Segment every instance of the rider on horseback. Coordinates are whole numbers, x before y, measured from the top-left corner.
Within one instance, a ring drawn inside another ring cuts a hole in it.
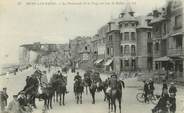
[[[80,73],[78,71],[77,74],[74,78],[75,83],[73,84],[80,83],[82,82],[82,77],[78,74]],[[74,93],[76,89],[76,87],[77,85],[74,85]]]
[[[111,77],[108,82],[108,86],[110,87],[108,87],[106,92],[109,94],[111,93],[112,89],[116,89],[117,87],[117,83],[118,81],[116,73],[113,73],[111,76]]]
[[[67,80],[65,76],[63,76],[63,75],[59,70],[57,74],[57,79],[60,79],[62,82],[65,87],[67,84]],[[67,89],[66,88],[66,93],[68,93]]]
[[[38,92],[39,82],[37,78],[37,76],[35,73],[31,75],[31,76],[27,81],[27,83],[23,90],[24,91],[26,96],[29,95],[30,96],[29,98],[29,102],[35,109],[36,107],[35,100],[35,96],[36,96]]]
[[[82,78],[79,74],[79,72],[76,73],[78,74],[74,77],[74,81],[78,80],[82,80]]]

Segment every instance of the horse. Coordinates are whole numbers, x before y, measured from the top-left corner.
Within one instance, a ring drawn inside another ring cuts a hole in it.
[[[49,109],[51,108],[52,110],[52,98],[54,94],[53,85],[52,83],[48,83],[48,81],[46,75],[45,76],[46,72],[44,72],[45,74],[42,74],[41,72],[37,71],[35,73],[35,77],[36,77],[39,83],[38,90],[38,92],[35,96],[35,98],[38,98],[39,100],[43,99],[44,101],[44,105],[45,109]]]
[[[108,81],[106,79],[104,82],[103,80],[100,84],[99,82],[99,87],[98,85],[97,90],[98,92],[103,91],[104,95],[104,100],[105,102],[107,98],[107,94],[106,91],[108,87]]]
[[[125,85],[123,81],[118,80],[117,83],[116,87],[117,86],[118,87],[111,89],[110,93],[107,94],[107,96],[109,107],[109,113],[111,108],[111,111],[113,111],[113,106],[114,108],[114,113],[116,113],[116,100],[118,100],[119,104],[119,112],[121,113],[121,107],[122,93],[122,87],[125,88]]]
[[[101,89],[99,87],[102,83],[102,81],[100,77],[99,73],[95,73],[90,76],[91,82],[90,87],[90,91],[92,98],[92,104],[95,104],[95,95],[96,91],[100,92],[102,90],[98,90]]]
[[[86,90],[86,96],[88,93],[88,87],[89,89],[91,84],[90,73],[85,73],[84,76],[84,80],[83,78],[84,84],[84,86]]]
[[[39,100],[43,99],[44,101],[44,105],[45,109],[52,109],[53,108],[52,104],[52,100],[54,95],[54,89],[52,84],[50,83],[46,84],[45,82],[45,86],[46,87],[42,86],[42,93],[37,95],[36,98],[40,99]]]
[[[95,93],[97,89],[97,83],[93,80],[90,86],[90,91],[92,98],[92,104],[95,104]]]
[[[39,80],[38,79],[36,75],[34,73],[27,81],[27,83],[23,90],[21,91],[24,91],[27,98],[28,98],[28,102],[35,108],[36,108],[35,100],[36,96],[38,93]]]
[[[56,90],[55,88],[56,94],[56,99],[58,102],[58,96],[59,98],[59,104],[61,107],[62,104],[65,105],[65,100],[66,88],[66,84],[64,80],[63,79],[65,78],[58,78],[56,82]],[[60,101],[63,100],[62,102]]]
[[[84,90],[84,84],[82,80],[80,80],[76,79],[74,83],[74,88],[75,98],[77,102],[78,105],[79,103],[79,98],[80,100],[80,104],[82,104],[82,94]]]

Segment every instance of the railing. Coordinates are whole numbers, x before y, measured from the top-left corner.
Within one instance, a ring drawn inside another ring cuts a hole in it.
[[[184,49],[180,48],[171,48],[173,49],[168,49],[168,55],[184,55],[183,52],[184,54]]]
[[[125,53],[121,53],[122,57],[124,55],[136,56],[136,53],[134,52],[130,53],[132,52],[127,52]]]
[[[136,43],[136,40],[132,40],[131,39],[127,40],[121,40],[122,45],[124,43]]]

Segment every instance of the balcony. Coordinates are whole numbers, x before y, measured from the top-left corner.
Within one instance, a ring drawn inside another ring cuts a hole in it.
[[[130,53],[132,52],[128,52],[126,53],[122,53],[121,56],[136,56],[136,53],[134,52]]]
[[[134,44],[135,45],[136,44],[136,40],[121,40],[121,44]]]
[[[136,54],[137,53],[133,52],[132,51],[131,56],[136,56]]]
[[[168,49],[168,55],[171,56],[179,56],[184,55],[183,52],[184,54],[184,49],[180,48],[170,48],[172,49]]]

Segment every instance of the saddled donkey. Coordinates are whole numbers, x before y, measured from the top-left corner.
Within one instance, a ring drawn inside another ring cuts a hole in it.
[[[46,86],[43,86],[42,89],[42,93],[37,95],[37,98],[39,98],[39,100],[42,99],[44,100],[44,105],[45,109],[52,109],[53,108],[52,103],[52,99],[54,95],[54,90],[53,85],[49,83],[50,84],[46,84]]]
[[[23,90],[24,91],[26,96],[28,99],[28,103],[31,104],[35,109],[36,107],[35,99],[38,93],[39,80],[38,79],[36,75],[34,74],[32,75],[31,76],[27,81],[26,85]]]
[[[86,90],[86,94],[88,94],[88,87],[89,89],[91,84],[90,73],[88,72],[87,71],[84,75],[84,81],[83,79],[84,83],[84,86]]]
[[[97,83],[94,81],[93,80],[90,86],[90,91],[92,98],[92,104],[95,104],[95,95],[97,88]]]
[[[96,91],[100,92],[102,90],[98,87],[102,84],[102,81],[100,77],[100,74],[98,73],[93,73],[91,77],[90,91],[90,92],[92,96],[92,104],[95,104],[95,95]]]
[[[82,104],[82,94],[84,90],[84,84],[82,80],[76,79],[74,83],[74,88],[75,98],[78,105],[80,100],[80,104]]]
[[[104,95],[104,100],[105,102],[107,98],[107,94],[106,91],[108,87],[108,81],[106,80],[101,82],[100,81],[98,88],[97,86],[97,90],[98,92],[103,91]]]
[[[110,113],[110,108],[112,112],[114,107],[114,113],[116,113],[116,100],[118,100],[119,104],[119,112],[121,113],[121,107],[122,93],[122,88],[126,88],[125,87],[124,81],[122,81],[118,80],[116,86],[117,84],[117,87],[112,89],[111,90],[109,94],[107,94],[107,98],[109,102],[109,111]]]
[[[66,87],[66,80],[65,82],[64,77],[58,77],[58,78],[56,82],[56,99],[57,101],[59,96],[59,105],[63,105],[61,104],[65,105],[65,101]]]

